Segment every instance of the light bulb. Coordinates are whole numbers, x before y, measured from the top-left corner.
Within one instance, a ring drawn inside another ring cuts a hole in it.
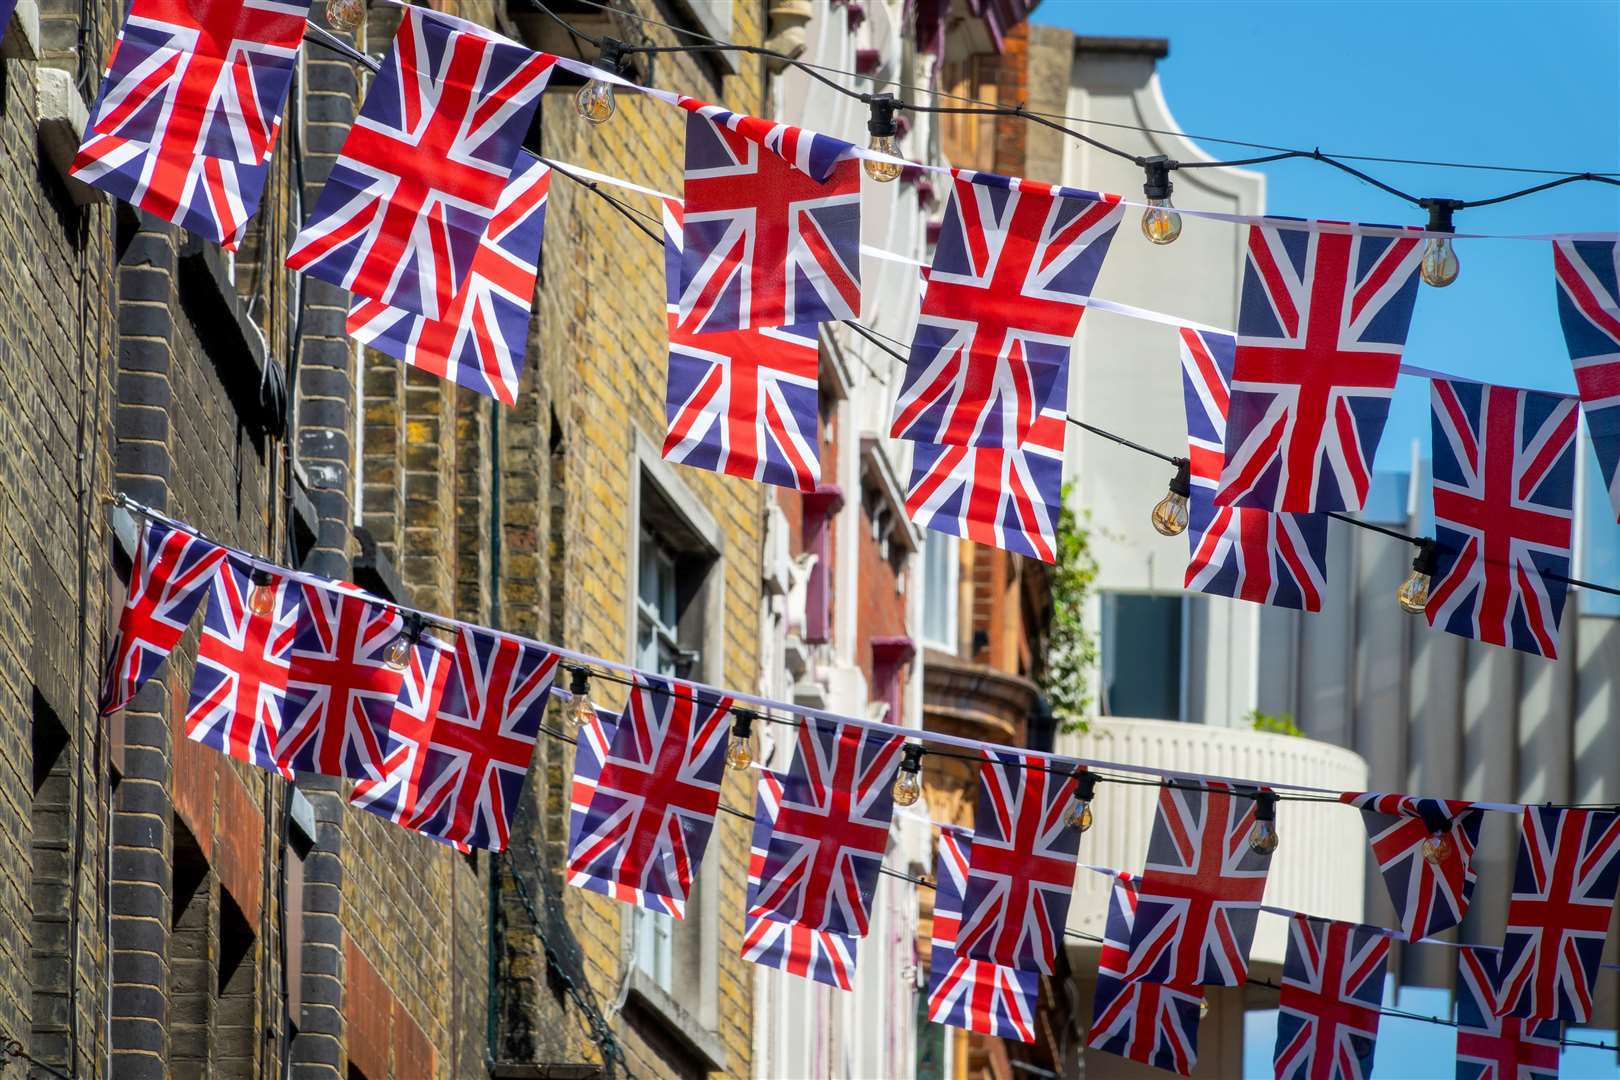
[[[902,176],[903,166],[896,162],[876,161],[869,159],[863,159],[863,169],[870,178],[878,182],[891,182]],[[867,148],[875,152],[897,157],[899,153],[894,137],[887,135],[871,137]]]
[[[1459,274],[1460,265],[1452,244],[1450,237],[1432,237],[1426,241],[1425,249],[1420,265],[1420,275],[1425,283],[1434,287],[1445,287],[1454,282]]]
[[[1268,855],[1272,854],[1279,846],[1279,837],[1274,822],[1267,820],[1259,820],[1254,824],[1249,837],[1249,845],[1251,850],[1259,854]]]
[[[582,667],[573,667],[571,671],[570,687],[571,703],[565,714],[565,725],[573,735],[581,726],[589,725],[595,719],[595,710],[589,694],[589,669]]]
[[[1453,852],[1453,846],[1448,837],[1442,833],[1435,833],[1426,838],[1421,845],[1421,851],[1424,859],[1432,865],[1437,866],[1449,859]]]
[[[612,86],[605,81],[592,79],[577,92],[575,100],[577,111],[582,118],[593,124],[601,124],[612,118],[616,111],[616,103]]]
[[[1094,816],[1089,799],[1077,799],[1068,819],[1068,824],[1082,833],[1088,831],[1094,823]]]
[[[398,670],[403,670],[408,666],[411,644],[405,634],[401,633],[397,636],[386,646],[383,657],[385,663],[391,668]]]
[[[1425,613],[1431,582],[1430,576],[1414,569],[1397,590],[1396,598],[1403,611],[1412,614],[1421,614]]]
[[[265,571],[254,571],[252,578],[252,584],[247,600],[249,611],[255,616],[263,618],[271,615],[275,607],[275,594],[274,579]]]
[[[753,760],[748,737],[732,734],[729,741],[726,759],[726,766],[733,771],[744,771],[751,765]]]
[[[1171,491],[1154,507],[1151,517],[1154,528],[1162,535],[1169,537],[1179,535],[1185,531],[1188,525],[1188,500],[1187,496]]]
[[[579,694],[574,696],[572,708],[570,713],[572,721],[571,726],[575,729],[591,723],[595,715],[595,707],[588,694]]]
[[[1200,998],[1199,1007],[1199,1015],[1201,1020],[1207,1017],[1210,1011],[1210,1006],[1207,998]]]
[[[1167,245],[1174,242],[1180,235],[1182,227],[1182,217],[1174,210],[1169,197],[1163,198],[1149,198],[1141,219],[1141,230],[1144,236],[1155,245]]]
[[[358,28],[365,18],[365,0],[328,0],[326,7],[327,24],[334,30],[352,31]]]
[[[922,785],[920,771],[908,770],[903,766],[893,786],[892,793],[895,804],[901,806],[912,806],[918,802],[922,794]]]

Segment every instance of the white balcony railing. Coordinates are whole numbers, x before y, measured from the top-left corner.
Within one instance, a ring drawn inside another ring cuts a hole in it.
[[[1230,728],[1152,720],[1093,719],[1089,733],[1059,736],[1058,753],[1184,771],[1343,790],[1364,790],[1367,778],[1367,764],[1355,753],[1315,740]],[[1277,826],[1281,842],[1268,876],[1264,902],[1320,916],[1357,922],[1362,919],[1367,841],[1359,813],[1346,805],[1283,800],[1277,808]],[[1142,872],[1156,811],[1157,791],[1152,786],[1100,785],[1094,805],[1095,825],[1080,842],[1080,862],[1138,873]],[[1106,921],[1109,879],[1084,869],[1079,873],[1068,922],[1068,929],[1101,935]],[[1250,961],[1261,965],[1282,964],[1286,943],[1284,919],[1262,913]],[[1093,951],[1097,946],[1071,938],[1068,943],[1075,952]]]

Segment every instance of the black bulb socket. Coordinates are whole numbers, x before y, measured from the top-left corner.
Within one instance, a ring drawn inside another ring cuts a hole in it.
[[[1464,204],[1461,200],[1442,198],[1429,198],[1421,200],[1420,205],[1428,210],[1429,216],[1427,231],[1449,233],[1454,232],[1453,215],[1456,210],[1463,208]]]
[[[750,737],[752,732],[752,725],[756,715],[750,711],[738,709],[733,711],[734,720],[731,734],[739,738],[746,739]]]
[[[627,48],[625,43],[613,37],[604,37],[601,43],[599,56],[595,66],[618,75],[623,75]]]
[[[268,587],[274,584],[274,577],[272,573],[265,569],[256,567],[251,572],[250,579],[253,586],[260,587]]]
[[[1098,777],[1088,770],[1081,770],[1076,774],[1077,786],[1077,800],[1083,804],[1089,804],[1094,800],[1095,792],[1098,781]]]
[[[570,694],[576,696],[589,694],[589,669],[583,666],[576,666],[570,670]]]
[[[1186,498],[1190,495],[1190,461],[1182,459],[1177,461],[1177,471],[1169,485],[1169,491],[1173,494]]]
[[[1415,572],[1432,577],[1437,570],[1438,556],[1436,541],[1425,537],[1417,542],[1418,551],[1412,562],[1412,568]]]
[[[1170,173],[1177,164],[1163,154],[1140,159],[1145,175],[1143,190],[1145,197],[1149,199],[1169,199],[1173,190],[1173,184],[1170,178]]]
[[[1275,792],[1263,791],[1253,796],[1255,803],[1256,820],[1260,822],[1276,822],[1276,806],[1279,800]]]
[[[898,126],[896,114],[900,104],[893,94],[872,94],[869,100],[869,117],[868,128],[869,134],[875,137],[892,137],[898,134]]]
[[[901,771],[914,774],[920,771],[923,748],[915,744],[907,744],[902,748],[903,757],[900,766]]]

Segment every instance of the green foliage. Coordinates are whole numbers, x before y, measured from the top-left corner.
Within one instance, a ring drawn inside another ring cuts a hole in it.
[[[1290,713],[1268,714],[1255,709],[1245,716],[1253,730],[1294,737],[1303,737],[1304,733],[1295,723]]]
[[[1056,557],[1052,581],[1053,617],[1041,685],[1063,732],[1087,731],[1087,717],[1092,704],[1090,675],[1097,662],[1097,641],[1084,624],[1085,603],[1093,588],[1098,568],[1090,547],[1090,532],[1071,508],[1071,485],[1064,486],[1056,535]]]

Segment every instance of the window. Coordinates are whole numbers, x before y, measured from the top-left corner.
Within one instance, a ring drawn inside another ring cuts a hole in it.
[[[655,984],[666,991],[674,992],[674,967],[673,936],[675,921],[670,916],[635,907],[635,934],[634,953],[638,967],[649,976]]]
[[[1183,638],[1185,623],[1183,597],[1105,592],[1101,598],[1102,623],[1100,641],[1103,692],[1102,709],[1105,715],[1151,719],[1178,720],[1183,718],[1184,659]]]
[[[1589,439],[1581,438],[1577,474],[1584,482],[1577,485],[1579,495],[1576,511],[1577,529],[1576,548],[1580,577],[1599,582],[1620,581],[1620,538],[1616,537],[1612,522],[1612,504]],[[1590,590],[1575,590],[1574,595],[1579,614],[1620,617],[1620,598]]]
[[[699,659],[695,653],[681,650],[679,636],[679,605],[676,580],[677,555],[644,523],[639,539],[637,606],[637,666],[643,670],[670,676],[683,675]]]
[[[942,533],[930,532],[925,537],[923,564],[923,636],[926,643],[934,648],[953,653],[957,652],[958,642],[957,609],[959,561],[957,538]]]

